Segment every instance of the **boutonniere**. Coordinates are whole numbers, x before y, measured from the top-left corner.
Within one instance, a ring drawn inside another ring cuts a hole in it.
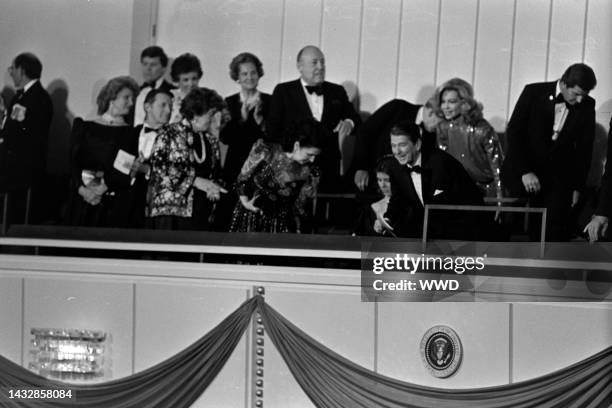
[[[11,119],[21,122],[25,120],[26,112],[26,107],[22,105],[18,104],[15,104],[12,109],[11,115]]]

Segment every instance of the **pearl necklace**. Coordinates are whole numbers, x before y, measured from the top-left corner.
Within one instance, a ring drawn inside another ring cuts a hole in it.
[[[198,156],[197,151],[196,153],[195,147],[192,147],[193,155],[195,161],[199,164],[203,163],[205,161],[206,157],[206,150],[203,138],[202,132],[198,132],[199,137],[201,142],[202,152],[201,156]]]

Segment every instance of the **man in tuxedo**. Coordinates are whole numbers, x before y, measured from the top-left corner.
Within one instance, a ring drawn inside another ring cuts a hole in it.
[[[569,240],[572,232],[569,223],[571,208],[578,202],[580,191],[584,188],[591,161],[595,124],[595,101],[587,94],[596,86],[596,79],[593,70],[585,64],[579,63],[569,67],[558,81],[530,84],[525,87],[517,102],[507,128],[508,152],[501,170],[502,181],[512,196],[528,196],[531,200],[531,207],[547,207],[547,239],[557,241]],[[533,232],[540,227],[535,225]]]
[[[588,234],[590,242],[594,242],[600,238],[608,238],[608,229],[609,221],[612,216],[612,119],[611,117],[608,139],[607,157],[606,161],[604,174],[601,181],[601,185],[599,193],[598,205],[592,218],[585,228],[583,232]]]
[[[145,118],[144,102],[147,95],[151,90],[162,89],[168,92],[175,88],[171,83],[167,82],[164,78],[168,63],[168,58],[163,49],[158,46],[149,46],[142,51],[140,59],[142,69],[143,83],[139,94],[136,99],[134,117],[134,126],[140,125],[144,122]]]
[[[393,125],[390,134],[390,143],[393,156],[387,159],[391,184],[392,195],[384,219],[378,220],[399,237],[421,237],[425,204],[472,205],[484,205],[482,194],[462,165],[450,155],[443,151],[435,148],[424,149],[420,128],[413,121],[404,121]],[[480,226],[480,215],[462,211],[433,210],[429,215],[428,235],[434,238],[471,239],[479,238]]]
[[[0,191],[11,192],[11,201],[10,216],[12,222],[23,222],[23,202],[26,190],[32,186],[34,196],[38,187],[43,182],[45,175],[48,138],[49,128],[53,113],[51,98],[40,82],[42,67],[40,60],[32,53],[22,53],[17,56],[9,68],[9,72],[17,92],[7,108],[0,135]],[[32,214],[35,220],[37,214]]]
[[[300,79],[279,84],[274,88],[267,123],[268,137],[273,141],[279,142],[283,140],[283,136],[295,123],[312,118],[322,123],[325,133],[325,143],[316,162],[321,171],[320,191],[337,192],[341,183],[340,154],[339,140],[352,133],[354,129],[360,125],[361,121],[342,86],[325,81],[325,60],[322,51],[314,46],[306,46],[297,54],[297,67],[300,74]]]
[[[395,99],[388,102],[375,111],[362,125],[356,135],[355,154],[352,167],[355,169],[354,182],[359,191],[364,191],[368,188],[370,179],[374,180],[373,171],[377,162],[382,157],[391,153],[391,147],[389,143],[389,134],[392,126],[401,121],[409,121],[420,126],[422,135],[422,142],[426,144],[425,149],[435,145],[436,140],[435,129],[441,118],[436,115],[433,110],[432,101],[428,101],[425,105],[416,105],[401,99]]]
[[[149,175],[151,170],[149,161],[157,135],[158,130],[169,122],[172,109],[172,100],[173,96],[170,91],[161,87],[149,92],[144,101],[144,107],[145,115],[144,124],[139,125],[134,128],[135,136],[138,140],[138,152],[139,156],[133,167],[135,182],[136,199],[134,201],[134,213],[132,218],[135,226],[139,227],[146,226],[146,207]]]

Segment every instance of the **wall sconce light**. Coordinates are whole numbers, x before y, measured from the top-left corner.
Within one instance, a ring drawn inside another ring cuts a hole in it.
[[[109,350],[108,344],[106,344],[107,334],[101,331],[74,329],[31,328],[31,361],[28,369],[48,378],[80,380],[86,380],[104,376],[105,362],[109,360],[108,354]]]

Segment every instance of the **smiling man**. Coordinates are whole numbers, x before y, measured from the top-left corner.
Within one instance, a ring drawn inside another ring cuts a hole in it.
[[[571,238],[573,226],[569,224],[571,209],[578,202],[580,191],[584,188],[591,161],[595,127],[595,100],[587,95],[596,86],[596,78],[592,69],[585,64],[580,63],[569,66],[559,81],[529,84],[525,87],[517,102],[507,128],[508,152],[501,171],[502,182],[509,189],[512,196],[529,196],[531,207],[544,207],[548,209],[547,218],[547,240],[564,241]],[[532,239],[538,235],[540,226],[533,223]]]
[[[410,120],[393,125],[389,136],[393,157],[386,159],[390,175],[392,195],[390,199],[386,216],[387,227],[400,237],[421,237],[425,204],[484,205],[482,194],[461,164],[448,153],[432,147],[424,148],[420,128]],[[481,215],[463,211],[442,211],[438,210],[430,213],[428,233],[430,237],[471,239],[480,238],[482,224]]]
[[[300,74],[300,79],[279,84],[274,89],[267,123],[268,137],[274,141],[282,141],[284,135],[292,125],[301,121],[312,118],[323,125],[325,136],[325,142],[320,155],[316,162],[321,170],[320,190],[330,192],[338,191],[341,183],[340,173],[340,154],[339,140],[352,133],[361,121],[342,86],[325,81],[325,58],[321,50],[314,46],[306,46],[297,54],[297,68]]]
[[[151,90],[162,89],[166,91],[170,91],[175,88],[171,83],[167,82],[164,78],[168,63],[168,58],[163,49],[158,46],[149,46],[142,51],[141,56],[141,63],[143,82],[141,86],[141,90],[135,102],[134,126],[140,125],[144,122],[145,116],[144,102],[147,95]]]

